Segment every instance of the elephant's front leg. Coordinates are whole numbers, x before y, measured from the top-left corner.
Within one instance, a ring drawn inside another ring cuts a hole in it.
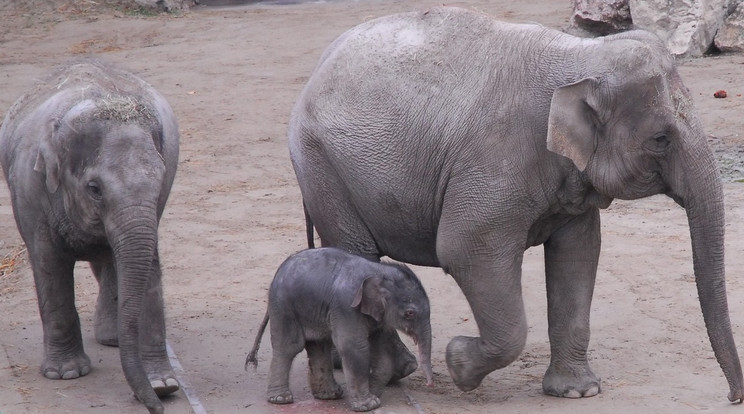
[[[446,361],[451,376],[456,386],[465,392],[477,388],[485,376],[495,370],[507,366],[519,356],[526,342],[527,326],[521,288],[521,268],[526,240],[521,237],[509,237],[507,230],[514,227],[514,222],[497,223],[498,219],[484,215],[480,221],[463,222],[462,215],[443,215],[437,237],[437,253],[440,264],[456,281],[468,301],[479,329],[480,337],[459,336],[452,339],[446,348]],[[486,233],[484,229],[505,229],[501,231],[492,230]],[[481,237],[472,237],[477,233]]]
[[[75,261],[62,255],[44,237],[41,241],[29,243],[29,253],[34,277],[43,329],[45,355],[40,369],[44,376],[51,379],[71,379],[86,375],[90,372],[91,367],[90,358],[84,353],[79,317],[75,307],[74,280],[73,274]]]
[[[590,335],[589,321],[591,304],[601,244],[599,210],[592,209],[568,223],[554,233],[544,245],[548,307],[549,336],[551,347],[551,361],[543,381],[543,389],[546,394],[563,397],[575,398],[594,396],[600,392],[600,380],[590,369],[587,358],[587,351]]]
[[[171,366],[167,352],[162,284],[162,275],[157,247],[156,246],[151,272],[151,276],[148,281],[146,293],[143,303],[143,307],[140,317],[140,355],[151,385],[158,396],[167,395],[179,390],[179,384]]]
[[[345,335],[339,335],[338,332],[334,332],[333,339],[342,361],[343,369],[352,410],[357,411],[370,411],[379,407],[381,403],[379,397],[370,392],[370,359],[371,353],[370,346],[366,335],[355,335],[347,332]]]
[[[522,351],[526,342],[527,326],[521,290],[521,271],[522,253],[513,253],[504,261],[491,262],[482,260],[467,266],[452,267],[448,270],[453,276],[467,298],[482,337],[457,336],[450,341],[446,350],[446,360],[450,374],[456,386],[464,391],[470,391],[478,387],[486,375],[493,371],[504,367],[516,360]]]

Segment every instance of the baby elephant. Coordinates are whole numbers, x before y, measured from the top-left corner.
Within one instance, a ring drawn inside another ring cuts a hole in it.
[[[271,339],[273,351],[269,374],[268,401],[277,404],[293,403],[293,397],[288,385],[291,364],[297,354],[306,348],[309,361],[309,381],[314,397],[320,399],[340,399],[344,392],[334,379],[331,351],[334,344],[340,355],[353,411],[368,411],[379,407],[383,387],[395,376],[389,353],[390,347],[384,342],[392,330],[400,330],[410,336],[418,345],[420,363],[426,376],[428,385],[432,385],[430,309],[427,296],[419,280],[407,266],[396,264],[383,264],[352,255],[336,248],[307,249],[291,256],[280,266],[270,287],[267,313],[257,335],[254,347],[245,363],[257,365],[256,355],[267,321],[271,319]]]

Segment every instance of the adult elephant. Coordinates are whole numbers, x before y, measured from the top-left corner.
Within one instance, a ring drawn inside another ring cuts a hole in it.
[[[567,397],[593,396],[600,391],[600,381],[588,365],[589,315],[600,249],[600,213],[614,198],[635,199],[663,192],[687,210],[698,293],[711,345],[729,383],[731,402],[744,398],[741,368],[729,321],[724,272],[724,211],[721,179],[691,99],[665,46],[648,32],[635,31],[594,39],[582,39],[537,25],[499,23],[478,12],[444,7],[374,19],[347,31],[327,48],[294,108],[289,127],[289,149],[307,212],[324,245],[335,246],[369,257],[388,256],[408,263],[440,267],[453,276],[467,298],[482,336],[453,338],[447,347],[446,360],[453,380],[462,391],[476,388],[487,374],[516,360],[525,345],[527,327],[521,289],[521,267],[525,248],[543,244],[545,256],[551,362],[543,380],[544,393]]]
[[[163,413],[163,407],[158,397],[177,391],[179,386],[166,352],[164,315],[157,229],[176,173],[179,143],[177,122],[170,106],[156,90],[134,75],[98,61],[81,61],[68,64],[37,85],[11,107],[0,129],[0,160],[10,191],[15,219],[28,251],[35,282],[44,334],[44,356],[41,373],[49,379],[72,379],[89,374],[91,362],[83,348],[80,323],[75,304],[73,272],[76,261],[89,261],[100,288],[96,311],[95,336],[99,343],[119,346],[122,368],[130,387],[151,413]]]

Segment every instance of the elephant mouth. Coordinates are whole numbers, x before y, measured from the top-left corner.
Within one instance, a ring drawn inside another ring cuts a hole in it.
[[[419,339],[415,332],[409,329],[403,329],[403,332],[412,339],[415,345],[418,345],[419,343]]]

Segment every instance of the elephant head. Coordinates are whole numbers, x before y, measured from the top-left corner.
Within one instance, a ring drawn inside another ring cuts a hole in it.
[[[600,68],[577,82],[557,88],[553,95],[550,109],[547,144],[549,150],[569,158],[593,188],[607,198],[634,199],[661,193],[668,195],[686,210],[690,229],[696,282],[704,319],[713,350],[730,386],[729,400],[741,401],[744,395],[741,367],[730,325],[725,286],[724,257],[724,210],[722,185],[718,168],[707,142],[706,135],[694,112],[692,100],[677,71],[672,57],[657,38],[645,32],[633,31],[597,40],[593,49],[587,50],[597,60],[587,56],[588,66]]]
[[[126,379],[137,396],[155,413],[163,408],[149,381],[141,360],[140,337],[141,315],[147,290],[152,288],[153,267],[157,265],[158,222],[173,178],[167,173],[162,151],[162,130],[154,108],[149,108],[137,98],[128,96],[106,96],[82,100],[59,117],[50,120],[40,146],[34,169],[44,175],[47,189],[61,205],[72,229],[68,238],[73,249],[76,236],[82,244],[110,247],[118,279],[118,341],[122,366]]]
[[[418,347],[420,364],[427,380],[427,385],[432,385],[431,346],[430,305],[425,291],[419,280],[407,266],[395,264],[396,271],[393,275],[381,274],[367,277],[357,291],[351,306],[359,309],[362,313],[370,316],[385,327],[399,330],[411,337]]]

